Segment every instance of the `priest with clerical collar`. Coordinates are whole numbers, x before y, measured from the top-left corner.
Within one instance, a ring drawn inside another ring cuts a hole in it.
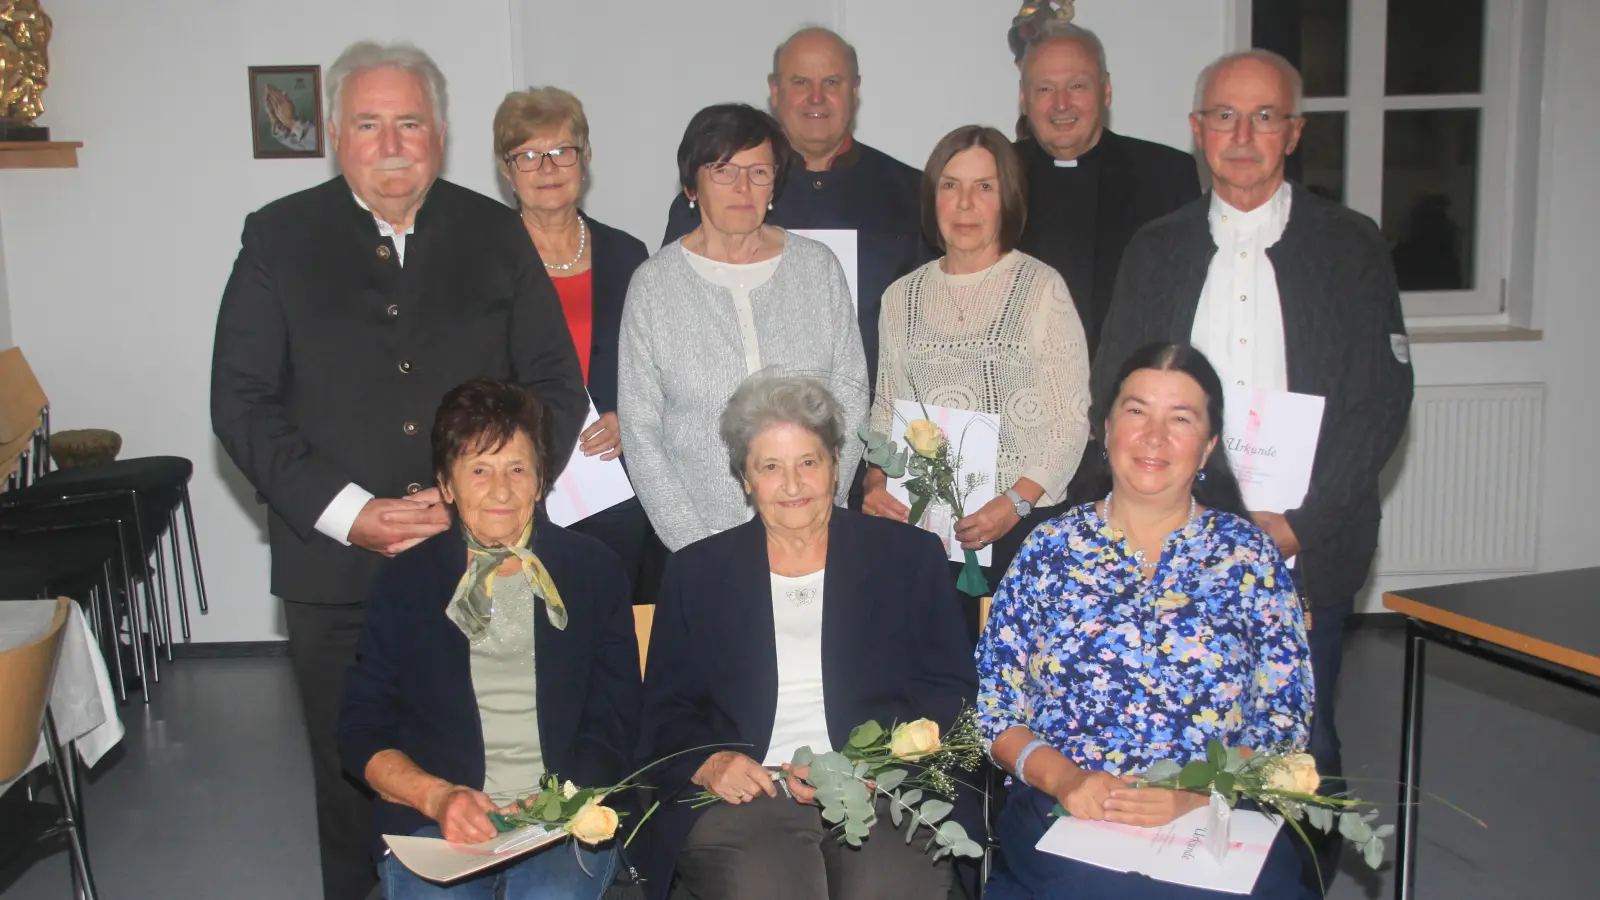
[[[878,319],[882,295],[891,283],[936,254],[925,243],[920,226],[920,171],[854,139],[851,132],[859,102],[860,75],[856,50],[837,34],[825,28],[813,27],[797,31],[776,48],[768,84],[771,107],[794,151],[792,164],[775,194],[767,222],[789,230],[854,232],[857,258],[856,281],[858,319],[869,371],[869,385],[875,384],[878,353]],[[680,192],[671,209],[664,244],[680,238],[699,224],[699,217]]]
[[[1201,195],[1196,163],[1190,155],[1167,146],[1116,134],[1105,126],[1113,96],[1103,45],[1092,31],[1054,17],[1019,24],[1020,99],[1027,134],[1015,144],[1029,177],[1028,219],[1019,248],[1051,265],[1064,277],[1076,305],[1093,359],[1124,249],[1134,233],[1147,222],[1173,211]]]

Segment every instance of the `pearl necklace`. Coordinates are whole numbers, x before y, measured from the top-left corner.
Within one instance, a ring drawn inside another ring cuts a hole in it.
[[[1133,559],[1142,570],[1155,570],[1160,562],[1146,562],[1146,555],[1144,550],[1134,550]],[[1187,517],[1182,527],[1186,527],[1195,519],[1197,506],[1195,499],[1191,494]],[[1113,492],[1108,492],[1104,500],[1105,519],[1110,525],[1112,506]]]
[[[583,257],[586,248],[587,230],[586,225],[582,217],[578,215],[577,219],[579,227],[579,244],[576,255],[570,262],[563,264],[551,264],[547,262],[543,265],[548,269],[562,271],[569,271],[580,262]]]

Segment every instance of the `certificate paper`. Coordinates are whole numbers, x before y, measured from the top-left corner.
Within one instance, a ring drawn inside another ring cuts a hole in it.
[[[565,527],[632,498],[635,494],[620,458],[602,462],[601,455],[590,457],[583,455],[580,440],[574,449],[568,463],[546,499],[547,515],[552,523]],[[591,400],[588,413],[583,426],[584,430],[598,420],[599,415]]]
[[[1229,386],[1225,393],[1225,417],[1223,440],[1247,508],[1252,511],[1280,513],[1299,507],[1307,494],[1318,444],[1325,399],[1312,395]]]
[[[1223,860],[1217,859],[1208,834],[1214,820],[1212,810],[1203,806],[1160,828],[1144,828],[1068,817],[1058,818],[1036,844],[1038,850],[1119,872],[1135,872],[1161,881],[1234,894],[1251,893],[1281,824],[1277,818],[1246,810],[1231,810],[1227,820],[1228,836]]]
[[[999,425],[997,417],[989,414],[932,405],[924,406],[914,401],[896,400],[890,439],[905,448],[905,428],[910,421],[928,418],[941,428],[951,444],[952,457],[960,457],[957,467],[957,490],[961,490],[969,474],[976,475],[982,482],[964,499],[963,508],[970,513],[1002,491],[996,487]],[[949,559],[954,562],[964,562],[964,551],[955,536],[956,517],[945,504],[936,499],[929,503],[921,519],[913,524],[937,535],[945,546]],[[913,505],[904,483],[909,476],[890,480],[888,484],[890,494],[908,506]],[[987,545],[976,552],[980,565],[991,565],[992,545]]]
[[[564,830],[547,831],[537,826],[527,826],[518,830],[499,835],[491,840],[474,844],[458,844],[435,838],[393,835],[384,835],[383,839],[398,860],[416,875],[433,882],[447,883],[498,865],[559,841],[567,836]]]
[[[853,307],[859,312],[858,271],[858,233],[854,230],[828,229],[794,229],[792,233],[820,242],[829,248],[838,259],[843,269],[848,286]]]

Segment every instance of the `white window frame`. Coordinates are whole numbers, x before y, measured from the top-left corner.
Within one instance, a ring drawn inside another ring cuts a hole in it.
[[[1418,325],[1525,324],[1532,285],[1527,257],[1532,255],[1532,208],[1517,198],[1537,189],[1536,156],[1515,134],[1538,133],[1538,109],[1545,0],[1486,0],[1482,93],[1468,94],[1385,96],[1388,0],[1349,0],[1349,34],[1346,97],[1305,99],[1304,112],[1345,112],[1345,204],[1382,223],[1384,116],[1390,110],[1481,109],[1476,218],[1475,286],[1472,290],[1403,292],[1402,302],[1407,321]],[[1253,3],[1279,0],[1236,0],[1230,31],[1236,48],[1250,47]]]

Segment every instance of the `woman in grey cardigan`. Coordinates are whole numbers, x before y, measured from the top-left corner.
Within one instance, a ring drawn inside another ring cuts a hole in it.
[[[843,407],[849,429],[837,470],[854,472],[862,448],[855,435],[868,413],[865,355],[843,269],[827,247],[763,222],[790,163],[791,150],[776,120],[746,104],[707,107],[693,117],[677,152],[680,180],[691,207],[700,210],[701,226],[664,248],[636,270],[628,292],[620,336],[618,410],[622,441],[634,487],[660,539],[672,551],[750,520],[751,509],[718,439],[718,419],[730,396],[745,378],[763,369],[821,380]],[[844,504],[850,485],[844,480],[836,487],[836,503]]]

